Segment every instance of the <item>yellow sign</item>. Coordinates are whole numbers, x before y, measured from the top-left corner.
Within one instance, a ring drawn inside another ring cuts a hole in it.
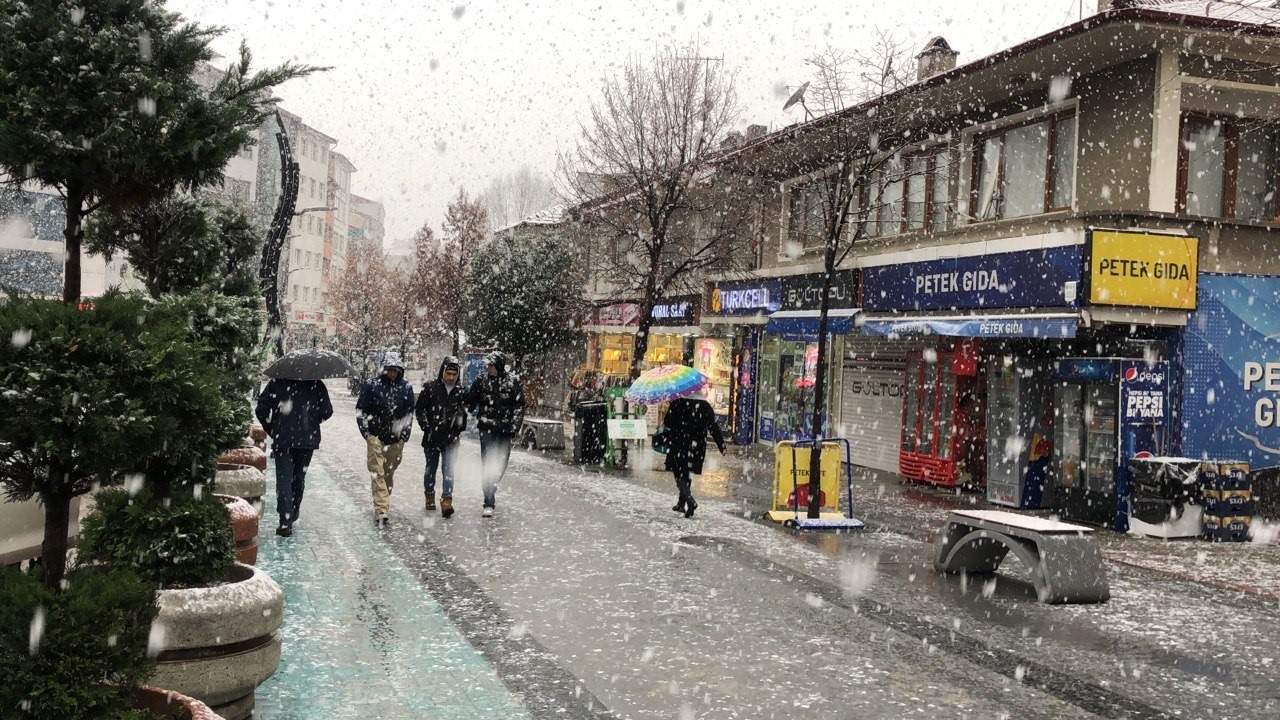
[[[1093,230],[1092,235],[1090,266],[1090,301],[1096,304],[1194,310],[1196,303],[1198,242],[1196,238],[1135,232]]]
[[[807,511],[809,499],[809,471],[811,447],[794,448],[794,441],[782,441],[775,447],[775,474],[773,508],[776,512],[791,510],[798,505],[802,515]],[[840,443],[827,442],[823,444],[820,480],[820,499],[821,511],[838,512],[842,452]]]

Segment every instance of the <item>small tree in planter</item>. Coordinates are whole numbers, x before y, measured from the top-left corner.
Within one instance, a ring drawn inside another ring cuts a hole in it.
[[[152,674],[155,663],[148,653],[149,630],[157,612],[155,588],[127,570],[106,572],[96,568],[82,568],[67,574],[67,589],[60,593],[43,586],[37,578],[12,570],[0,570],[0,678],[0,715],[19,718],[73,720],[142,720],[155,717],[152,713],[132,710],[135,690]]]
[[[0,487],[8,498],[21,501],[38,495],[45,507],[45,527],[42,554],[46,585],[58,589],[65,571],[69,514],[72,499],[100,485],[118,484],[130,473],[142,473],[157,482],[159,497],[167,496],[170,486],[207,482],[214,473],[212,457],[217,448],[207,435],[198,431],[227,410],[218,389],[221,373],[205,360],[205,348],[190,341],[189,327],[151,309],[149,302],[137,296],[107,295],[85,309],[52,301],[11,297],[0,305],[0,346],[0,435],[7,443],[0,447]]]

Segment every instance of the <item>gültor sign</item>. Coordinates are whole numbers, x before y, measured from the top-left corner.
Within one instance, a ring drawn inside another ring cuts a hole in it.
[[[1091,234],[1090,257],[1090,300],[1092,304],[1195,310],[1196,305],[1198,240],[1192,237],[1128,231],[1093,230]]]

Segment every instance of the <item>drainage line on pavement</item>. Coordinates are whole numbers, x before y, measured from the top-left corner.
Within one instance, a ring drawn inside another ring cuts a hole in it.
[[[836,585],[757,555],[731,539],[689,535],[679,541],[686,544],[715,550],[741,564],[766,575],[775,576],[784,573],[823,601],[867,617],[903,634],[920,640],[978,666],[1014,680],[1020,684],[1040,691],[1099,716],[1121,720],[1172,720],[1173,716],[1159,709],[1091,682],[1024,658],[1010,651],[995,647],[977,639],[957,634],[952,630],[895,609],[884,603],[864,598],[850,604]]]

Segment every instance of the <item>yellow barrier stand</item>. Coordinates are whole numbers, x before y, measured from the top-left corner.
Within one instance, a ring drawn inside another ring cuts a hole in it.
[[[808,490],[811,447],[795,447],[795,441],[780,441],[775,448],[774,490],[772,496],[772,508],[767,514],[772,521],[780,523],[797,518],[797,505],[800,518],[807,515],[809,500]],[[840,511],[840,480],[842,469],[842,444],[837,442],[824,442],[820,470],[820,518],[833,520],[844,519],[845,515]]]

